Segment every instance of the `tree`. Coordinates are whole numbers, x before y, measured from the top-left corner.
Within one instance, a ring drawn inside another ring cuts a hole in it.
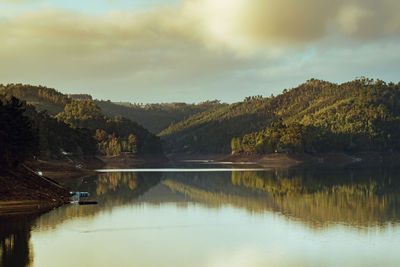
[[[33,129],[31,120],[26,116],[24,114],[26,108],[25,103],[21,102],[15,97],[10,97],[12,98],[2,96],[0,99],[0,165],[15,166],[38,153],[38,135]]]
[[[128,144],[130,152],[135,153],[139,152],[137,150],[137,138],[134,134],[130,134],[128,137]]]

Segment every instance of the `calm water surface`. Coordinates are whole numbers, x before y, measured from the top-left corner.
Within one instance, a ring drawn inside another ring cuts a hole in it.
[[[400,176],[397,171],[379,170],[321,170],[317,169],[263,170],[244,167],[226,171],[219,171],[220,166],[198,162],[187,162],[182,166],[173,166],[174,170],[147,170],[143,173],[139,170],[104,172],[87,180],[77,180],[67,185],[73,190],[89,191],[92,199],[99,201],[98,206],[84,206],[70,205],[62,207],[36,218],[26,218],[8,222],[0,222],[1,266],[153,266],[400,266]],[[227,164],[221,168],[230,168]]]

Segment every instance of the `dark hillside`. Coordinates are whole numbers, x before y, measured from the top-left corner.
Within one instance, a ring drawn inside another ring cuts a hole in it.
[[[123,116],[129,119],[137,122],[153,133],[156,134],[167,128],[173,123],[178,122],[193,115],[216,107],[220,107],[225,105],[216,100],[203,102],[198,104],[174,103],[149,104],[143,105],[127,103],[122,103],[107,101],[100,101],[96,100],[95,102],[101,109],[104,114],[110,117],[119,116]]]

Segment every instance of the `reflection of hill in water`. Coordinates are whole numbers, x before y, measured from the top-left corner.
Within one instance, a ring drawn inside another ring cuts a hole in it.
[[[398,174],[388,171],[315,170],[299,169],[258,172],[236,172],[164,173],[104,173],[90,179],[69,184],[72,189],[90,192],[91,198],[99,201],[99,205],[82,207],[72,205],[58,209],[39,218],[37,223],[52,227],[63,221],[77,217],[83,217],[90,218],[102,211],[110,210],[114,207],[124,205],[140,205],[144,203],[152,205],[160,205],[168,202],[183,206],[189,202],[198,203],[210,208],[218,208],[225,205],[230,205],[247,210],[252,213],[262,213],[268,211],[278,212],[293,219],[299,220],[315,226],[321,226],[329,224],[340,223],[356,226],[383,225],[389,222],[397,222],[400,218],[400,178]]]
[[[66,185],[75,190],[90,192],[90,197],[99,201],[100,205],[106,206],[111,205],[122,205],[130,202],[136,199],[161,181],[161,173],[136,173],[122,172],[120,173],[103,173],[90,179],[73,183]]]
[[[37,218],[28,219],[19,217],[14,219],[12,218],[6,220],[0,221],[0,267],[17,266],[29,266],[32,261],[32,257],[33,251],[30,244],[30,238],[32,225],[48,228],[55,228],[62,223],[78,217],[88,219],[92,218],[102,211],[110,209],[114,206],[118,206],[126,204],[136,199],[143,194],[160,181],[160,175],[158,174],[144,176],[140,174],[128,173],[107,173],[89,179],[79,180],[67,185],[73,190],[86,191],[90,192],[92,199],[99,200],[100,205],[89,206],[67,205],[45,214]]]
[[[163,183],[173,191],[183,193],[194,201],[199,201],[208,205],[218,206],[228,204],[245,209],[252,212],[277,211],[287,216],[315,225],[323,225],[333,223],[343,223],[355,226],[382,225],[400,220],[400,176],[390,171],[363,171],[339,170],[335,171],[311,170],[295,170],[259,172],[233,172],[228,183],[227,177],[199,174],[195,177],[188,177],[170,176]]]
[[[78,217],[87,219],[95,216],[100,212],[110,210],[114,207],[125,205],[134,202],[137,198],[145,193],[151,188],[160,182],[161,174],[157,173],[152,174],[132,173],[103,173],[88,179],[78,180],[65,185],[72,190],[88,192],[90,193],[89,199],[96,200],[100,203],[97,205],[82,206],[76,205],[67,205],[57,209],[40,217],[36,222],[37,225],[49,227],[57,227],[58,224]]]
[[[180,207],[184,207],[189,203],[197,203],[209,208],[219,208],[227,204],[253,213],[278,212],[292,219],[301,221],[312,227],[323,227],[331,224],[342,223],[356,227],[375,226],[384,226],[390,223],[398,223],[400,216],[400,175],[395,172],[378,170],[372,171],[331,170],[327,171],[320,170],[292,169],[290,170],[258,172],[182,173],[105,173],[89,179],[76,181],[68,185],[71,189],[90,192],[91,198],[99,201],[99,205],[87,206],[67,205],[37,218],[0,222],[0,266],[20,266],[29,265],[33,257],[30,241],[30,234],[32,226],[55,228],[63,222],[77,218],[89,220],[101,212],[106,212],[117,206],[126,205],[140,205],[144,203],[152,205],[161,205],[165,203],[175,203]]]
[[[225,205],[232,205],[246,209],[250,211],[263,211],[265,204],[270,198],[270,196],[264,192],[256,191],[243,187],[239,187],[231,183],[231,173],[225,172],[211,173],[169,173],[165,174],[162,184],[168,187],[175,194],[183,194],[188,202],[199,202],[208,206],[216,208]]]

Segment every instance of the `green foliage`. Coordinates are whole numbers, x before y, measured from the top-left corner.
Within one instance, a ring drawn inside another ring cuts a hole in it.
[[[231,141],[231,149],[233,153],[239,152],[242,151],[241,140],[238,138],[233,138]]]
[[[92,101],[93,99],[91,95],[87,94],[68,94],[68,97],[73,100],[81,100]]]
[[[244,152],[248,153],[295,152],[315,153],[329,151],[383,151],[400,149],[400,85],[391,83],[387,84],[382,81],[363,78],[338,85],[333,83],[312,79],[291,90],[285,90],[281,95],[264,98],[260,96],[248,97],[243,101],[226,106],[216,107],[194,115],[185,120],[179,122],[162,131],[159,135],[165,140],[167,150],[175,151],[210,152]]]
[[[0,92],[10,96],[16,96],[32,104],[41,111],[49,110],[49,114],[56,115],[57,120],[48,115],[47,112],[37,113],[34,109],[29,112],[30,117],[36,123],[35,128],[39,130],[40,148],[40,153],[41,157],[59,157],[62,151],[71,153],[75,155],[90,155],[94,154],[93,147],[106,155],[117,155],[122,152],[141,153],[161,153],[161,143],[159,138],[150,133],[144,128],[136,123],[124,118],[120,116],[111,119],[103,115],[99,106],[93,101],[91,96],[86,94],[71,95],[67,96],[53,89],[40,86],[36,86],[17,84],[11,84],[4,86],[0,84]],[[96,134],[96,130],[104,130],[107,134],[107,138],[99,140]],[[100,143],[95,144],[96,141]]]
[[[38,138],[36,133],[32,127],[32,123],[28,117],[24,115],[26,107],[25,103],[19,101],[17,98],[13,97],[0,96],[0,164],[3,165],[14,166],[28,158],[32,157],[37,153],[38,147]]]
[[[96,131],[95,138],[98,144],[98,151],[103,154],[109,156],[118,155],[122,152],[138,153],[138,143],[137,138],[134,134],[130,134],[127,138],[117,138],[114,134],[109,134],[103,130],[97,129]]]
[[[87,129],[75,128],[50,116],[45,111],[37,112],[33,106],[28,106],[25,113],[31,120],[34,128],[38,134],[39,138],[39,146],[40,150],[39,155],[42,158],[60,158],[65,157],[65,154],[71,155],[76,157],[89,156],[93,156],[97,150],[95,141],[91,134]]]
[[[307,84],[286,93],[288,99],[284,103],[291,101],[293,105],[286,105],[278,110],[280,121],[271,124],[264,130],[244,135],[240,143],[235,146],[232,153],[243,152],[257,153],[274,152],[302,152],[310,153],[334,151],[354,152],[365,151],[387,151],[400,149],[400,85],[387,84],[379,80],[375,81],[366,79],[360,79],[352,82],[336,85],[316,80],[310,80]],[[302,91],[308,100],[307,92],[311,91],[318,96],[311,102],[300,104],[304,101],[299,101],[300,95],[298,91]],[[302,111],[297,107],[302,106]],[[289,112],[291,108],[294,112]]]
[[[0,83],[0,93],[15,97],[19,99],[24,100],[29,104],[34,105],[39,111],[43,111],[47,110],[48,114],[55,115],[62,111],[65,105],[71,102],[70,98],[54,89],[41,86],[36,86],[20,84],[15,84],[1,85]]]
[[[113,119],[108,118],[102,114],[100,109],[93,101],[72,101],[71,103],[66,105],[64,111],[56,116],[59,121],[62,121],[70,125],[75,128],[86,128],[90,130],[98,143],[98,151],[105,155],[113,156],[118,155],[122,152],[126,152],[142,154],[149,153],[162,153],[161,143],[158,137],[157,137],[138,124],[120,116]]]
[[[194,115],[185,120],[179,122],[162,131],[159,135],[166,141],[166,149],[172,151],[184,151],[186,150],[198,152],[229,152],[231,147],[231,139],[242,135],[247,132],[261,130],[274,116],[267,110],[262,108],[264,100],[258,97],[248,98],[245,102],[235,103],[227,106],[215,107]]]
[[[59,121],[62,121],[74,127],[79,128],[87,128],[89,129],[96,128],[97,125],[103,124],[106,119],[101,113],[100,108],[94,103],[90,101],[73,101],[66,105],[63,112],[59,113],[56,117]]]

